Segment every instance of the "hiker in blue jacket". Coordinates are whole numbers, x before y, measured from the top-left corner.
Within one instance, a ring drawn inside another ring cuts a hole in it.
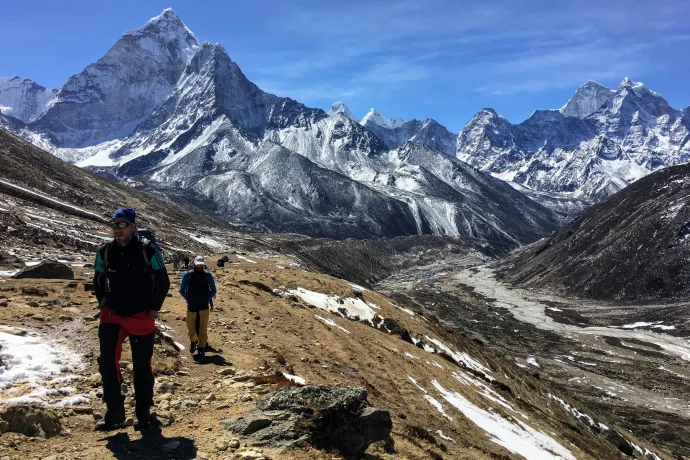
[[[205,356],[205,351],[208,341],[209,306],[212,312],[213,307],[212,300],[217,293],[213,275],[205,269],[204,257],[199,256],[194,259],[194,265],[192,270],[185,272],[182,279],[179,291],[181,295],[187,302],[187,313],[186,320],[188,328],[188,334],[190,341],[190,353],[197,351],[197,357],[201,359]]]

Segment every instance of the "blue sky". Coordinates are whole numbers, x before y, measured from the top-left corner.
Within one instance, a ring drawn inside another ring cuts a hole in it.
[[[372,107],[393,118],[434,118],[456,132],[480,109],[490,106],[513,122],[523,121],[534,109],[557,108],[563,105],[578,86],[590,79],[615,88],[626,75],[662,94],[676,109],[690,105],[687,77],[690,70],[690,25],[690,1],[586,0],[575,2],[506,0],[474,2],[437,0],[255,1],[250,2],[205,0],[201,2],[120,0],[116,2],[29,0],[5,3],[0,20],[0,76],[20,75],[48,87],[59,87],[71,75],[102,56],[125,30],[137,27],[171,6],[201,41],[221,43],[250,79],[267,91],[294,98],[312,107],[327,108],[333,101],[343,100],[359,118]]]

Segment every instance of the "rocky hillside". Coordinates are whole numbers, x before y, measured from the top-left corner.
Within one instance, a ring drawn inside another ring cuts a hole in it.
[[[581,459],[619,458],[621,450],[637,458],[656,458],[650,445],[617,428],[603,414],[581,413],[567,399],[524,369],[493,354],[490,347],[446,331],[418,313],[379,294],[336,278],[303,270],[292,260],[278,254],[231,253],[224,269],[212,269],[220,289],[210,327],[210,351],[204,361],[196,362],[185,352],[184,302],[175,294],[166,301],[159,321],[154,366],[157,373],[155,413],[164,427],[139,434],[126,427],[108,436],[92,432],[93,422],[103,414],[95,357],[97,353],[97,323],[93,321],[95,301],[86,287],[90,279],[88,269],[74,267],[75,280],[31,280],[2,278],[0,356],[9,363],[9,372],[0,376],[2,402],[0,409],[0,456],[35,458],[56,457],[91,459],[109,457],[184,458],[325,459],[358,457],[351,450],[356,443],[344,446],[328,434],[333,420],[349,420],[346,431],[338,425],[342,439],[363,440],[370,458],[479,458]],[[122,362],[128,405],[132,403],[131,370],[126,347]],[[45,361],[31,362],[26,354],[43,351]],[[183,273],[169,267],[175,286]],[[321,415],[307,415],[320,407]],[[213,268],[216,258],[208,259]]]
[[[517,251],[500,263],[501,273],[509,280],[520,285],[536,287],[552,287],[562,292],[586,298],[631,300],[685,298],[690,294],[690,274],[687,269],[687,261],[690,256],[690,165],[686,164],[661,170],[636,182],[586,211],[551,237]]]
[[[171,250],[181,246],[208,250],[206,243],[214,240],[193,239],[195,234],[205,228],[211,228],[232,231],[228,225],[192,208],[183,206],[165,197],[101,178],[62,161],[42,150],[31,145],[5,130],[0,129],[0,153],[3,159],[0,165],[0,241],[3,248],[20,245],[28,252],[36,252],[36,245],[43,247],[75,247],[86,250],[95,248],[108,238],[109,232],[105,224],[114,209],[125,206],[131,206],[138,210],[140,217],[139,225],[152,228]]]

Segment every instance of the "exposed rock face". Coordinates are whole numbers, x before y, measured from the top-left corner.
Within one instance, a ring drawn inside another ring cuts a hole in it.
[[[63,429],[59,418],[54,411],[40,407],[23,405],[8,406],[3,412],[0,412],[0,432],[11,432],[20,433],[32,437],[42,437],[47,438],[59,435]]]
[[[48,89],[30,80],[14,76],[9,78],[0,77],[0,113],[14,117],[25,122],[33,121],[45,111],[50,101],[54,99],[57,90]]]
[[[14,278],[28,278],[51,279],[65,279],[70,280],[74,279],[74,272],[69,266],[52,260],[46,260],[35,266],[26,268],[14,275]]]
[[[362,388],[319,386],[303,386],[286,388],[261,398],[257,403],[257,408],[233,420],[226,420],[226,426],[235,433],[252,437],[256,440],[255,444],[279,447],[285,447],[304,441],[319,449],[336,449],[348,458],[360,458],[371,443],[387,439],[392,429],[392,422],[389,412],[368,406],[366,390]]]

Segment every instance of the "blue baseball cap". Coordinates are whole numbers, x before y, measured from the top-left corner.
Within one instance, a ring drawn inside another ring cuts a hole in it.
[[[136,220],[136,211],[131,208],[121,208],[116,210],[110,220],[114,220],[119,218],[123,218],[127,220],[133,224]]]

